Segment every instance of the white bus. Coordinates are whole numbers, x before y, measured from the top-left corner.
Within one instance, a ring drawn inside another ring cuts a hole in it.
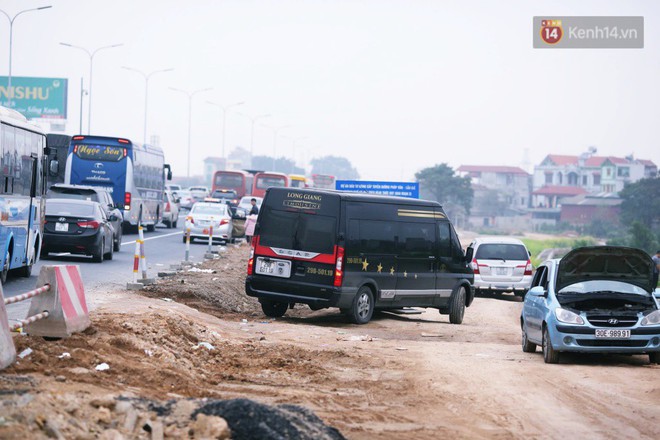
[[[165,164],[162,149],[148,145],[133,144],[130,140],[123,138],[78,135],[71,138],[66,166],[65,182],[71,184],[87,185],[103,187],[111,193],[116,207],[122,211],[124,232],[135,232],[139,222],[152,232],[163,217],[163,193],[166,179],[171,180],[172,175],[169,164]]]
[[[45,180],[43,154],[46,144],[46,136],[40,128],[28,122],[24,116],[11,109],[0,107],[0,149],[1,163],[0,186],[0,259],[1,265],[0,280],[4,285],[10,270],[15,270],[18,274],[26,277],[30,277],[33,264],[39,261],[44,219],[44,206]]]

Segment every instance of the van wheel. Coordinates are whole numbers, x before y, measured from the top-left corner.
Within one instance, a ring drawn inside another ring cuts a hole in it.
[[[374,303],[373,294],[370,288],[363,286],[359,290],[354,299],[348,314],[351,321],[357,324],[366,324],[372,317],[374,310]]]
[[[449,308],[449,313],[450,323],[455,324],[461,324],[463,320],[465,311],[465,307],[466,296],[465,287],[461,285],[455,295],[453,295],[450,301]]]
[[[276,302],[269,301],[261,302],[262,311],[267,317],[278,318],[283,316],[286,312],[288,308],[288,303]]]

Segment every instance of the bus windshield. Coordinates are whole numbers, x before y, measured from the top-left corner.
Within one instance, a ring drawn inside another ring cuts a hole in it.
[[[257,178],[256,187],[259,189],[266,189],[270,187],[286,187],[286,179],[282,177],[276,176],[260,176]]]

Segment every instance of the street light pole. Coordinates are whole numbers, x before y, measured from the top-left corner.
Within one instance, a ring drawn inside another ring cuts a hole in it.
[[[42,10],[51,8],[53,7],[49,5],[20,11],[11,18],[4,10],[0,10],[7,18],[9,21],[9,47],[8,78],[8,82],[7,93],[9,101],[8,107],[14,107],[10,104],[12,104],[13,93],[12,92],[12,57],[13,35],[13,24],[16,18],[20,15],[27,12]]]
[[[299,141],[304,140],[309,138],[306,136],[302,137],[294,138],[292,144],[292,160],[293,164],[292,166],[291,173],[293,173],[293,168],[295,167],[296,161],[296,155],[295,157],[296,149],[296,143]]]
[[[238,113],[244,116],[251,120],[251,127],[250,150],[250,168],[253,169],[253,156],[254,138],[254,134],[255,124],[257,120],[264,118],[270,117],[270,114],[263,114],[254,116],[250,116],[246,114]]]
[[[274,135],[273,140],[273,153],[272,170],[275,171],[275,167],[277,150],[277,139],[279,132],[283,129],[288,128],[291,126],[289,125],[284,125],[286,126],[274,127],[270,127],[273,131]]]
[[[137,69],[125,66],[121,68],[131,71],[135,72],[141,75],[145,80],[145,93],[144,116],[143,139],[143,144],[147,144],[147,120],[148,98],[148,90],[149,80],[152,75],[159,73],[168,72],[174,70],[173,68],[170,68],[153,71],[147,74]]]
[[[192,107],[192,100],[195,95],[202,92],[211,90],[212,88],[197,89],[191,92],[176,88],[170,87],[171,90],[179,92],[184,94],[189,97],[188,112],[188,135],[187,158],[187,178],[190,179],[190,165],[191,143],[191,129],[192,115],[191,111]]]
[[[245,103],[244,101],[239,102],[235,103],[225,106],[219,104],[211,101],[207,101],[206,100],[207,104],[213,105],[219,107],[222,111],[222,131],[221,135],[222,139],[221,143],[222,147],[222,156],[221,156],[224,161],[224,166],[226,170],[225,142],[225,138],[226,116],[230,108],[234,107],[239,106]]]
[[[107,49],[123,46],[123,43],[116,44],[100,47],[92,51],[80,46],[73,45],[68,43],[60,42],[60,45],[77,49],[81,50],[89,56],[90,60],[89,88],[88,97],[88,121],[87,134],[91,134],[91,121],[92,99],[92,89],[93,67],[93,60],[96,53],[102,50]],[[82,107],[82,101],[81,104]]]

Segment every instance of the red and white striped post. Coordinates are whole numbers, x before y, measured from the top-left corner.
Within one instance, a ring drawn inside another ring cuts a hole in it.
[[[186,236],[185,251],[185,258],[184,262],[187,263],[189,262],[190,252],[191,231],[192,230],[188,227],[185,232]]]
[[[139,237],[140,245],[140,257],[142,273],[142,280],[147,280],[147,265],[145,252],[144,245],[144,234],[142,225],[140,224],[138,228]]]

